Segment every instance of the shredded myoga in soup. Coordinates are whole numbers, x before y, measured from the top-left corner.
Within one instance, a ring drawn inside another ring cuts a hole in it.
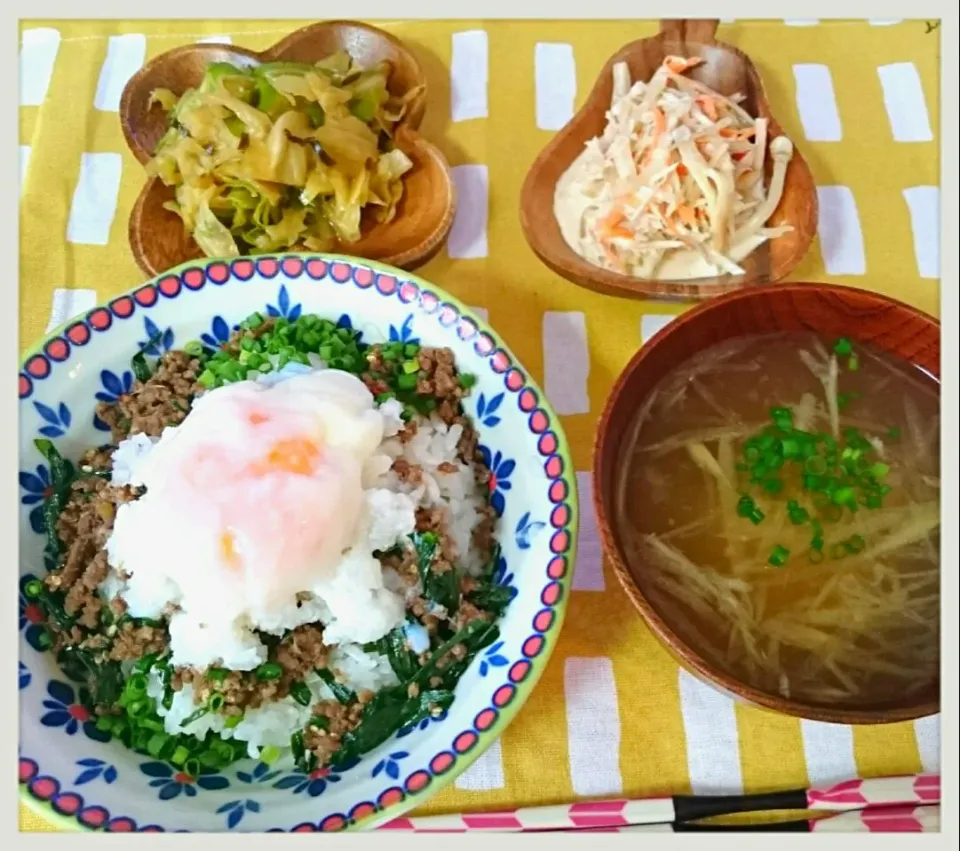
[[[74,465],[49,440],[36,441],[51,468],[52,488],[45,504],[48,575],[25,588],[46,616],[44,640],[67,676],[76,681],[99,730],[195,776],[250,755],[270,764],[289,749],[299,770],[348,766],[399,731],[443,714],[453,701],[456,684],[478,651],[493,642],[513,591],[497,582],[496,514],[489,502],[489,469],[461,402],[475,379],[457,370],[452,351],[401,342],[367,345],[353,329],[309,314],[292,321],[253,314],[216,352],[195,342],[150,364],[141,350],[132,359],[136,381],[130,393],[98,405],[97,415],[113,434],[111,444],[90,450]]]
[[[806,333],[741,338],[709,349],[673,370],[652,394],[634,422],[618,492],[618,509],[632,572],[681,637],[696,650],[753,687],[787,697],[828,704],[879,702],[934,686],[939,672],[939,384],[929,375],[870,348]]]

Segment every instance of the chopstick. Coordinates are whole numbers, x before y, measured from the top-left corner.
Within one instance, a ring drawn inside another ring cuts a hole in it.
[[[754,832],[803,833],[826,832],[849,833],[865,832],[878,833],[934,833],[940,831],[940,805],[928,806],[876,806],[857,811],[838,812],[832,815],[815,819],[740,825],[719,825],[684,823],[637,825],[620,828],[581,829],[573,832],[611,832],[626,833],[659,832]]]
[[[912,807],[940,803],[940,775],[913,775],[907,776],[850,780],[825,787],[791,790],[783,792],[724,796],[678,796],[632,800],[618,799],[500,811],[417,817],[401,817],[383,825],[380,829],[420,832],[445,831],[492,831],[505,832],[629,828],[634,826],[657,825],[664,829],[711,817],[743,813],[783,810],[808,810],[814,812],[841,812]]]

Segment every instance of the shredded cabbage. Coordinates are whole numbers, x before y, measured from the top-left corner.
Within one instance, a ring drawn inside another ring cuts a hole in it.
[[[206,256],[235,256],[293,249],[330,250],[338,243],[358,242],[366,210],[374,223],[392,220],[403,195],[403,177],[414,167],[410,159],[392,143],[394,130],[417,91],[398,97],[388,91],[390,67],[385,61],[367,69],[359,68],[346,52],[338,52],[316,63],[277,62],[242,68],[226,63],[212,63],[198,86],[178,96],[166,88],[152,91],[150,105],[157,104],[168,113],[169,128],[160,140],[146,169],[174,191],[175,199],[164,205],[179,217]]]

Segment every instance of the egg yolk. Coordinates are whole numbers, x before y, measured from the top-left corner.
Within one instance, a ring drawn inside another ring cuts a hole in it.
[[[310,476],[314,474],[320,455],[320,449],[315,442],[302,437],[280,439],[271,446],[264,459],[251,465],[251,474],[261,476],[273,473],[286,473],[303,476]]]

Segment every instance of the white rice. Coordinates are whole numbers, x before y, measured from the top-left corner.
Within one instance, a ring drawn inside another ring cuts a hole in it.
[[[385,656],[363,651],[361,644],[378,638],[405,621],[404,599],[420,593],[419,587],[407,588],[392,569],[383,569],[372,551],[389,549],[413,531],[413,508],[439,508],[445,513],[458,556],[458,566],[475,575],[483,566],[471,545],[471,535],[485,505],[471,465],[462,463],[456,455],[462,429],[460,425],[447,426],[438,416],[419,420],[416,435],[404,444],[396,436],[403,427],[400,403],[392,399],[380,406],[385,437],[377,453],[386,458],[379,466],[365,471],[366,509],[358,546],[353,547],[323,586],[302,590],[311,597],[259,616],[257,624],[238,622],[225,624],[219,632],[177,616],[170,618],[172,664],[201,668],[213,665],[248,671],[265,661],[268,653],[252,628],[279,635],[305,623],[323,622],[325,643],[333,646],[329,666],[349,688],[377,690],[398,682]],[[209,731],[248,743],[250,756],[256,757],[264,746],[287,747],[294,732],[307,724],[312,711],[289,697],[245,712],[242,722],[227,730],[224,716],[210,712],[184,727],[182,722],[197,710],[191,685],[175,693],[169,711],[161,706],[163,687],[156,673],[151,678],[148,694],[155,698],[168,734],[187,733],[203,737]],[[176,598],[177,589],[121,581],[114,569],[100,590],[109,598],[121,593],[133,612]],[[113,482],[118,485],[136,482],[136,466],[151,450],[156,440],[138,434],[121,442],[113,455]],[[389,466],[399,457],[423,469],[422,482],[416,486],[403,482]],[[409,623],[403,626],[414,653],[429,650],[429,637],[424,628]],[[272,384],[310,369],[300,364],[288,364],[281,372],[256,375],[259,381]],[[320,678],[312,675],[306,683],[316,701],[334,697]],[[112,535],[107,545],[109,563],[116,568],[123,562]],[[455,465],[455,472],[442,472],[440,465]]]

